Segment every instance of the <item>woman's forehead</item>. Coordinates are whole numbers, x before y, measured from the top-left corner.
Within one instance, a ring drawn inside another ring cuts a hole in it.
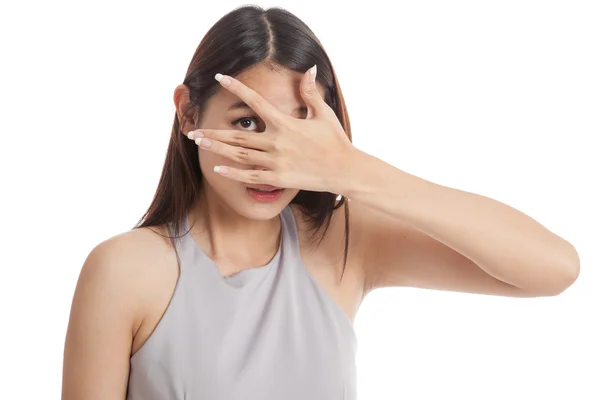
[[[303,102],[300,92],[300,83],[302,78],[302,74],[280,67],[275,69],[261,64],[238,74],[235,78],[256,92],[268,101],[274,105],[280,103],[289,107],[298,105]],[[229,94],[233,97],[237,97],[236,96]]]
[[[283,67],[272,67],[261,64],[249,69],[235,76],[242,83],[255,91],[269,102],[276,108],[283,113],[291,114],[299,108],[306,105],[300,94],[300,85],[303,74],[288,69]],[[225,89],[221,88],[214,97],[218,97],[218,103],[226,108],[231,104],[238,103],[240,99]]]

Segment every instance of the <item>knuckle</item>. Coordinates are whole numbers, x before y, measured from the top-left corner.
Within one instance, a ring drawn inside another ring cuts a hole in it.
[[[250,183],[256,184],[260,183],[261,171],[257,170],[253,170],[249,172],[249,179]]]
[[[282,147],[281,140],[276,136],[272,138],[268,145],[268,150],[276,152],[278,152],[282,150]]]
[[[247,144],[248,140],[246,136],[240,133],[236,132],[234,132],[232,136],[232,142],[237,145],[242,145],[242,146]]]
[[[244,163],[248,161],[250,156],[249,152],[247,149],[241,148],[237,150],[235,155],[236,161]]]
[[[316,87],[313,85],[308,85],[304,87],[304,93],[308,94],[309,95],[313,95],[316,91]]]

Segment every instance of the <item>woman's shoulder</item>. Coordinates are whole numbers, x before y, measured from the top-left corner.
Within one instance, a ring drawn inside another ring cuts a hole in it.
[[[300,206],[292,205],[291,208],[297,221],[300,250],[304,264],[313,277],[347,315],[352,322],[365,294],[364,287],[364,274],[361,267],[359,254],[357,250],[357,240],[356,235],[349,234],[348,240],[346,265],[344,262],[344,255],[346,251],[346,211],[344,207],[348,207],[349,225],[351,225],[350,205],[344,205],[333,212],[329,225],[321,242],[320,236],[323,232],[318,232],[316,238],[313,235],[310,220],[305,217]]]
[[[346,239],[348,239],[347,248],[347,262],[345,271],[349,272],[352,271],[357,273],[355,278],[360,279],[359,260],[359,255],[357,252],[357,243],[359,239],[350,228],[352,219],[351,207],[348,203],[334,210],[329,224],[326,230],[324,226],[316,232],[316,236],[310,220],[303,213],[301,206],[294,204],[290,206],[294,214],[298,230],[299,244],[304,257],[317,264],[326,265],[330,265],[341,272],[344,261],[344,254],[346,251]],[[348,215],[346,215],[346,206],[348,210]],[[345,229],[348,225],[348,231]]]
[[[122,278],[134,278],[140,273],[147,273],[152,272],[152,268],[158,265],[163,265],[159,262],[167,260],[171,257],[176,255],[168,237],[169,233],[164,225],[138,228],[117,234],[103,241],[94,247],[88,257],[102,262],[94,263],[95,267],[111,269]]]
[[[319,246],[319,240],[314,241],[315,233],[311,219],[304,212],[301,205],[295,204],[289,204],[291,209],[296,223],[300,244],[308,249],[316,251],[320,249],[328,252],[339,246],[343,241],[344,229],[345,225],[344,223],[345,219],[343,207],[333,211],[328,227],[324,231],[325,225],[318,229],[316,237],[319,238],[323,234],[323,240]]]
[[[170,296],[170,288],[175,286],[179,271],[175,251],[168,237],[168,231],[164,225],[138,228],[114,235],[95,246],[90,253],[82,269],[80,280],[87,276],[97,284],[105,286],[97,289],[121,296],[122,305],[135,311],[132,320],[132,328],[135,333],[142,324],[150,310],[154,310],[153,304],[162,297]]]
[[[73,297],[65,344],[63,387],[70,393],[86,391],[96,382],[113,381],[115,393],[126,385],[130,358],[133,351],[148,335],[146,327],[148,318],[153,316],[150,311],[166,307],[164,299],[169,296],[169,283],[177,278],[177,262],[167,241],[155,232],[165,232],[164,228],[157,227],[153,229],[140,228],[113,236],[96,245],[89,253],[81,269]]]
[[[330,221],[325,231],[326,222],[316,233],[317,240],[315,240],[315,232],[309,217],[305,215],[300,205],[295,204],[291,204],[290,207],[294,215],[298,231],[299,240],[305,247],[315,251],[321,251],[333,254],[337,254],[345,248],[346,228],[346,213],[345,209],[347,205],[340,207],[333,211]],[[318,240],[323,234],[323,241]]]

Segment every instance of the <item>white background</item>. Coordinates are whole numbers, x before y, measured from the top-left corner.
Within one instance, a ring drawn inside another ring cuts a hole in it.
[[[531,215],[576,246],[581,258],[581,277],[569,290],[554,298],[522,299],[391,288],[369,293],[355,322],[359,343],[357,359],[359,399],[600,399],[599,290],[598,254],[600,214],[598,136],[600,132],[600,16],[595,1],[434,1],[402,2],[372,1],[367,3],[283,1],[257,4],[283,6],[304,20],[321,39],[338,73],[349,110],[356,146],[406,171],[441,184],[493,197]],[[0,9],[0,138],[2,234],[0,261],[0,399],[60,399],[63,345],[72,295],[81,265],[92,248],[105,239],[132,228],[149,205],[161,172],[174,114],[173,90],[182,80],[194,50],[209,27],[241,2],[220,0],[145,2],[5,2]]]

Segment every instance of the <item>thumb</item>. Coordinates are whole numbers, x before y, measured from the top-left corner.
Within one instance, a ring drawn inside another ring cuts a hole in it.
[[[316,64],[308,70],[302,80],[301,85],[301,96],[304,100],[306,104],[308,111],[306,119],[312,118],[318,114],[321,108],[324,101],[321,96],[317,89],[316,80],[317,68]]]

